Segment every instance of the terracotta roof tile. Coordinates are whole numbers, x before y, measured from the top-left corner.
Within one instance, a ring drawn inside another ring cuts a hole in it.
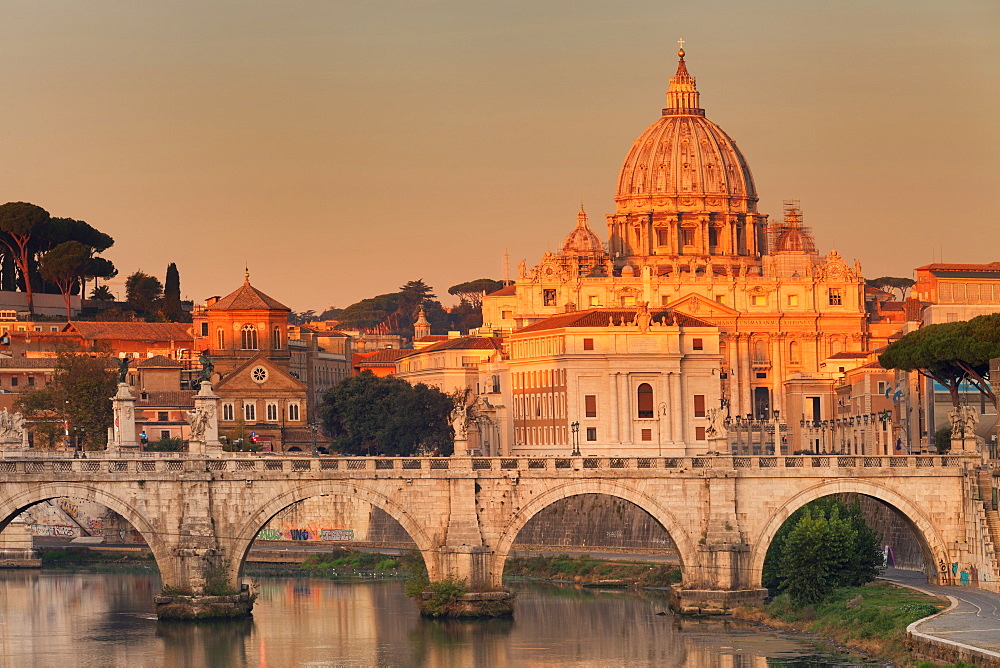
[[[842,351],[829,356],[827,359],[856,359],[867,358],[870,353],[857,351]]]
[[[0,358],[0,369],[54,369],[58,360],[54,357],[52,358]]]
[[[502,339],[498,337],[477,337],[463,336],[442,341],[420,349],[407,351],[411,355],[423,354],[445,350],[493,350],[497,351],[501,350],[502,344]]]
[[[484,296],[488,297],[511,296],[516,295],[516,287],[513,283],[511,284],[491,293]]]
[[[412,349],[382,349],[369,353],[355,353],[353,360],[353,366],[372,366],[377,365],[394,366],[396,360],[414,352]]]
[[[1000,272],[1000,262],[993,262],[985,264],[970,264],[948,263],[933,263],[917,267],[917,270],[938,271],[959,271]]]
[[[273,310],[292,311],[288,307],[253,287],[248,281],[235,291],[205,309],[210,311],[227,310]]]
[[[82,337],[89,340],[101,340],[162,341],[193,342],[192,325],[189,323],[150,323],[128,322],[98,322],[74,321],[67,324],[64,333],[77,333]]]
[[[144,392],[146,399],[142,399],[143,393],[140,393],[135,406],[147,408],[151,407],[158,408],[166,408],[170,407],[185,408],[192,408],[194,405],[194,397],[196,392],[192,390],[178,390],[172,391]]]
[[[633,322],[638,311],[638,308],[603,308],[578,311],[556,315],[515,331],[516,334],[569,327],[607,327],[612,325],[627,324]],[[678,325],[688,327],[715,327],[713,323],[681,313],[671,309],[656,309],[649,312],[656,324],[663,320],[669,325]]]
[[[156,356],[142,360],[135,366],[138,368],[184,368],[183,364],[175,360],[173,360],[163,355],[156,355]]]

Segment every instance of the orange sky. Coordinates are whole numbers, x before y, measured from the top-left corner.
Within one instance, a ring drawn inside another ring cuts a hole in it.
[[[782,199],[798,198],[823,253],[835,246],[847,259],[860,258],[866,275],[910,275],[913,268],[942,256],[947,262],[1000,260],[1000,230],[994,194],[1000,174],[1000,6],[993,0],[845,0],[836,2],[768,1],[409,0],[193,1],[150,2],[9,0],[0,5],[0,201],[33,201],[56,215],[84,219],[118,240],[107,254],[125,275],[137,269],[162,276],[169,261],[178,262],[184,296],[199,300],[236,289],[248,262],[254,284],[296,310],[342,306],[421,277],[446,298],[448,286],[482,276],[501,278],[501,256],[509,248],[513,274],[521,257],[533,264],[572,229],[581,199],[602,239],[621,160],[636,136],[659,116],[681,36],[708,115],[734,138],[751,163],[764,212],[779,217]]]

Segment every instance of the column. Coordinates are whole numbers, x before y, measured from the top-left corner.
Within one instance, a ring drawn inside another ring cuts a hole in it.
[[[609,391],[611,402],[611,413],[609,422],[611,430],[609,443],[620,443],[619,426],[619,415],[620,409],[619,405],[618,382],[618,372],[612,372],[609,376]]]
[[[670,411],[672,437],[675,442],[684,442],[685,438],[685,433],[683,429],[685,411],[687,410],[687,403],[682,393],[680,372],[674,372],[669,375],[669,380],[671,388],[672,405]]]

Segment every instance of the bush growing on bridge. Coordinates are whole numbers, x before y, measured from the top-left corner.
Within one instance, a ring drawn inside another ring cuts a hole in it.
[[[871,581],[882,572],[881,537],[866,524],[857,499],[849,506],[836,497],[827,497],[812,502],[792,514],[777,533],[769,548],[764,564],[763,585],[773,592],[787,593],[794,602],[800,605],[819,603],[837,588],[858,586]]]

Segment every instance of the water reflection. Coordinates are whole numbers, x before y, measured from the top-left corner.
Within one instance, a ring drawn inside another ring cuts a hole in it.
[[[829,655],[818,656],[816,648],[803,641],[754,631],[720,620],[687,620],[668,614],[665,595],[656,591],[596,590],[528,582],[515,583],[518,599],[514,619],[475,621],[421,619],[397,582],[357,582],[272,578],[263,580],[253,619],[192,625],[156,622],[151,601],[160,584],[155,576],[0,572],[0,664],[15,666],[127,666],[160,665],[201,667],[242,666],[263,667],[308,666],[490,666],[672,666],[696,668],[732,668],[776,666],[866,666]]]

